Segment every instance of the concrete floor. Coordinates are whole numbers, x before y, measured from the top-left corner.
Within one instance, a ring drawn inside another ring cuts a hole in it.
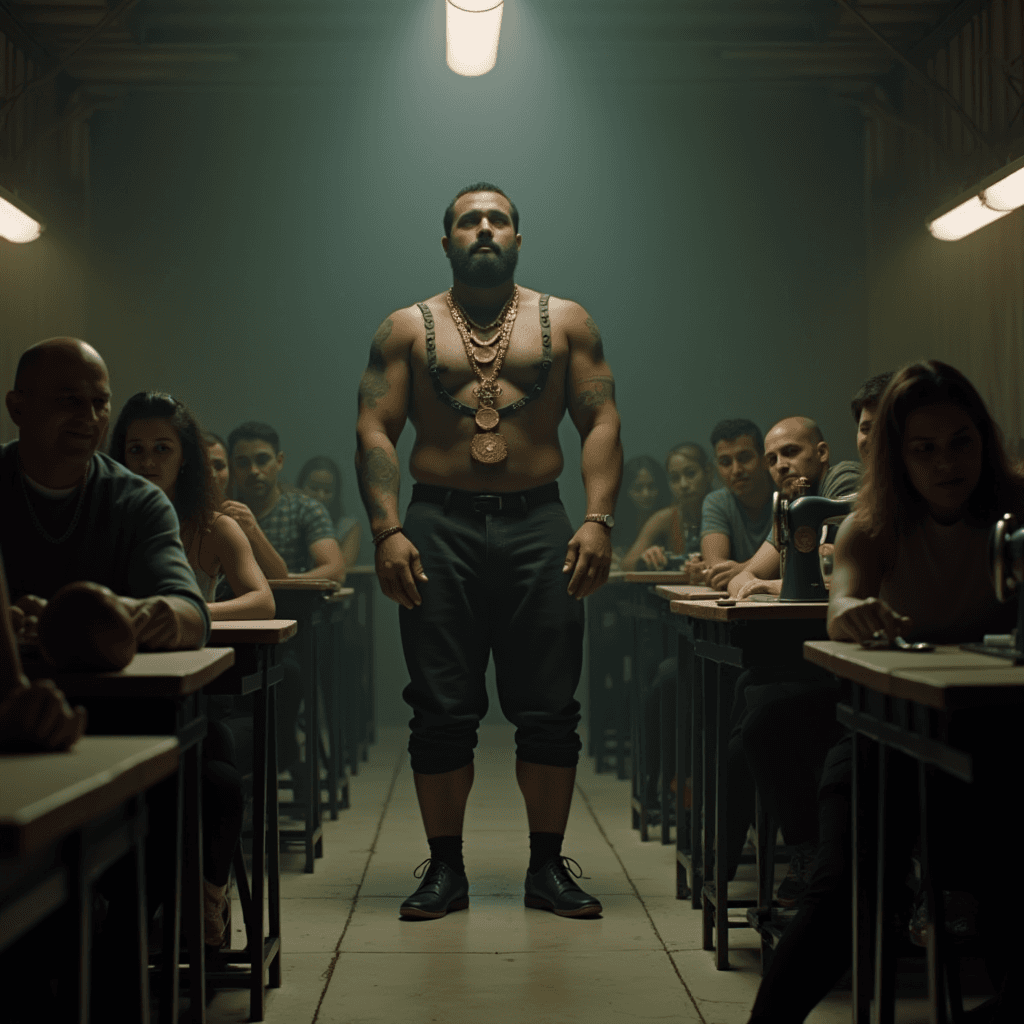
[[[522,906],[522,885],[528,857],[528,827],[513,773],[512,730],[503,726],[484,725],[476,763],[476,781],[467,816],[464,847],[472,906],[438,921],[408,922],[398,919],[398,904],[418,886],[411,871],[427,856],[402,729],[385,729],[351,786],[352,807],[324,826],[324,856],[313,875],[303,874],[299,853],[286,855],[283,880],[283,987],[270,993],[266,1020],[274,1024],[429,1024],[492,1024],[554,1024],[653,1021],[699,1021],[705,1024],[745,1024],[760,980],[756,936],[745,928],[730,931],[732,970],[716,972],[711,953],[701,950],[700,913],[674,897],[674,848],[652,841],[643,845],[628,823],[629,784],[606,774],[596,775],[589,760],[581,761],[577,791],[564,852],[579,861],[588,877],[579,884],[601,898],[606,912],[596,920],[568,920]],[[243,990],[221,990],[209,1002],[210,1024],[247,1020],[248,998]],[[807,1019],[814,1024],[850,1021],[849,992],[836,991]],[[896,1018],[903,1024],[927,1020],[924,1001],[901,999]],[[236,946],[245,944],[236,903]]]

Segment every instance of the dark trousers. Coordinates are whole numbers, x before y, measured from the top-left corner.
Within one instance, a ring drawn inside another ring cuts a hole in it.
[[[472,762],[478,724],[489,707],[484,677],[489,657],[494,657],[498,695],[504,716],[516,726],[517,757],[523,761],[549,766],[575,767],[581,745],[578,737],[579,705],[574,698],[582,663],[583,605],[567,594],[569,576],[562,571],[573,529],[558,499],[512,513],[473,513],[418,499],[416,489],[404,522],[404,533],[418,549],[428,581],[417,581],[423,604],[399,611],[403,649],[411,681],[402,694],[413,710],[409,748],[413,770],[426,775],[458,770]]]
[[[727,768],[729,785],[727,859],[731,870],[738,864],[749,826],[754,822],[755,794],[760,794],[765,809],[782,830],[785,841],[792,846],[816,840],[818,833],[818,787],[826,754],[842,733],[834,715],[840,687],[830,677],[812,667],[797,664],[770,670],[754,669],[742,673],[736,683]]]

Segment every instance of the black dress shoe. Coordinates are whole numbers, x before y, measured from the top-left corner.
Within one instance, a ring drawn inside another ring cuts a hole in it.
[[[584,877],[577,862],[567,857],[560,857],[549,861],[535,873],[527,872],[525,883],[525,906],[550,910],[557,915],[565,917],[596,917],[602,913],[602,905],[597,899],[583,891],[573,879],[569,865],[574,863],[579,872],[575,877]]]
[[[458,874],[444,862],[428,859],[417,867],[414,876],[420,878],[421,869],[425,869],[423,880],[418,889],[404,901],[400,908],[400,916],[408,918],[433,919],[441,918],[451,911],[466,909],[469,905],[468,890],[468,880],[465,874]]]

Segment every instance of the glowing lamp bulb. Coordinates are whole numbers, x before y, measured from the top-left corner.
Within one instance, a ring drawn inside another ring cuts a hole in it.
[[[980,196],[976,195],[926,224],[929,231],[936,239],[950,241],[959,240],[987,225],[1008,215],[1009,210],[993,210],[985,204]]]
[[[15,205],[15,197],[0,188],[0,237],[4,238],[13,243],[24,243],[32,241],[39,237],[42,229],[41,223],[22,209],[19,205]]]
[[[486,74],[495,66],[497,56],[504,0],[446,0],[446,60],[450,69],[460,75],[471,77]]]
[[[1020,168],[987,188],[980,194],[986,206],[993,210],[1009,212],[1024,205],[1024,168]]]

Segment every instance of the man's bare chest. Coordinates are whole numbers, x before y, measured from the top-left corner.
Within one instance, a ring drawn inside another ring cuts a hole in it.
[[[539,399],[536,389],[539,383],[544,393],[557,391],[560,397],[568,356],[568,343],[562,332],[542,324],[535,306],[531,311],[520,311],[504,355],[490,363],[476,363],[483,375],[490,378],[499,358],[501,363],[498,379],[504,390],[497,405],[502,406],[530,394]],[[446,310],[431,309],[431,320],[412,347],[413,376],[418,390],[422,387],[445,391],[465,402],[480,380],[470,356],[474,346],[467,352],[466,343]],[[473,332],[475,336],[489,341],[494,332]],[[498,338],[490,347],[496,348],[501,344]]]

